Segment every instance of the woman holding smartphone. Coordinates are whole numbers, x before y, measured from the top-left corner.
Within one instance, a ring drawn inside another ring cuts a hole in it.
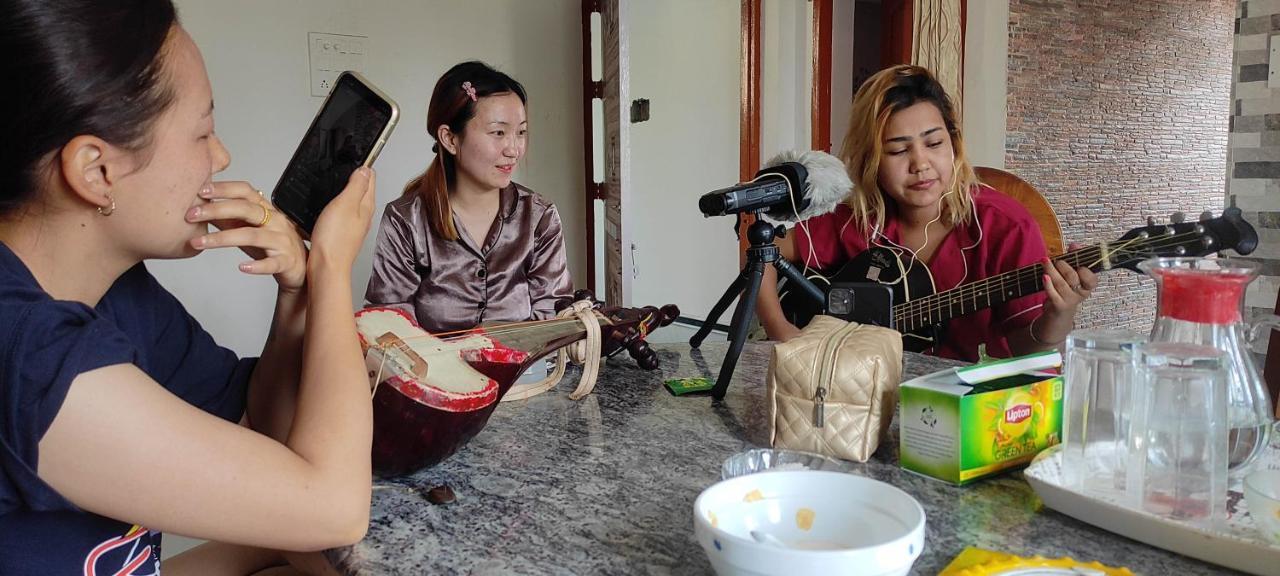
[[[212,181],[231,159],[214,131],[212,93],[200,52],[177,21],[171,0],[0,0],[0,72],[6,79],[6,111],[0,119],[0,385],[0,574],[158,574],[162,531],[217,541],[165,563],[165,573],[246,574],[284,563],[280,550],[311,551],[357,542],[367,530],[371,487],[369,386],[351,310],[351,267],[369,228],[375,199],[373,173],[361,168],[318,219],[309,254],[295,230],[248,183]],[[145,260],[193,257],[205,250],[238,248],[249,256],[240,272],[275,277],[279,298],[261,359],[241,359],[218,345],[146,269]]]
[[[422,328],[435,333],[466,329],[485,323],[548,318],[555,314],[557,302],[571,299],[571,285],[559,216],[553,204],[510,178],[527,148],[526,94],[523,86],[509,76],[477,61],[452,66],[436,83],[429,105],[427,127],[436,144],[432,147],[435,156],[425,173],[408,184],[401,197],[387,205],[378,234],[373,269],[365,297],[370,305],[397,307],[414,314]]]

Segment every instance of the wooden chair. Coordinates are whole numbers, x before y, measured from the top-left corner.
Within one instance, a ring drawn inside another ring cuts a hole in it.
[[[996,189],[1021,203],[1030,213],[1037,223],[1050,257],[1055,257],[1065,252],[1062,230],[1056,214],[1040,192],[1030,184],[1013,174],[1000,169],[987,167],[975,167],[975,171],[980,181]]]

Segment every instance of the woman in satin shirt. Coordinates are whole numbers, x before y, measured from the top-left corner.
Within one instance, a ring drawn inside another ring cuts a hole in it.
[[[427,127],[436,144],[431,148],[436,155],[424,174],[408,183],[401,197],[387,205],[378,234],[372,274],[365,297],[369,305],[395,307],[413,313],[424,330],[435,333],[466,329],[482,324],[554,317],[558,301],[570,299],[572,289],[559,214],[550,202],[510,178],[527,148],[526,92],[516,80],[478,61],[455,65],[438,80],[430,100]]]

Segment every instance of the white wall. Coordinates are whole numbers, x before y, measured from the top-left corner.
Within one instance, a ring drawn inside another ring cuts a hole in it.
[[[402,120],[377,163],[379,205],[397,198],[405,182],[425,168],[431,156],[425,128],[426,106],[436,79],[450,66],[464,60],[481,59],[521,80],[529,92],[530,148],[515,178],[555,202],[562,215],[575,284],[581,284],[585,272],[581,92],[581,26],[578,0],[472,0],[464,3],[444,0],[177,0],[182,21],[204,54],[215,94],[217,130],[234,158],[222,179],[247,180],[269,193],[322,99],[310,96],[307,45],[308,31],[368,36],[364,74],[401,104]],[[257,354],[264,341],[274,302],[274,281],[247,277],[235,269],[243,254],[226,251],[183,261],[152,264],[151,268],[218,340],[242,354]],[[354,272],[353,289],[357,305],[361,303],[371,264],[372,232]]]
[[[963,132],[969,157],[973,165],[1001,168],[1005,167],[1005,145],[1007,110],[1007,77],[1009,0],[983,0],[968,3],[963,96]]]
[[[630,125],[632,150],[630,203],[623,221],[635,246],[631,301],[637,305],[676,303],[684,316],[703,319],[738,272],[737,241],[733,233],[731,215],[705,219],[698,210],[697,199],[706,192],[734,184],[739,178],[740,3],[721,0],[638,0],[629,3],[630,47],[630,98],[650,100],[651,120]],[[731,314],[725,313],[719,323],[728,324]]]

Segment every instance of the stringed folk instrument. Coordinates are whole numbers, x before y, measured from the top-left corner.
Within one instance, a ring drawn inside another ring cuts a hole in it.
[[[904,334],[903,349],[916,352],[929,352],[942,337],[947,320],[1043,291],[1044,267],[1038,263],[938,292],[928,268],[903,251],[874,247],[863,252],[834,273],[811,275],[810,279],[828,294],[823,306],[784,286],[780,290],[783,311],[793,324],[802,328],[817,314],[829,313],[847,320],[893,328]],[[1163,225],[1153,224],[1131,230],[1119,239],[1071,251],[1052,259],[1066,262],[1074,268],[1086,267],[1095,272],[1124,268],[1137,272],[1136,263],[1155,257],[1200,256],[1231,249],[1242,255],[1250,254],[1257,247],[1258,237],[1254,227],[1244,220],[1239,209],[1232,207],[1215,219],[1207,211],[1197,223],[1176,221]]]
[[[503,396],[530,365],[558,349],[585,339],[589,328],[577,317],[494,325],[454,333],[430,334],[420,329],[411,316],[395,308],[369,308],[356,313],[357,326],[374,387],[373,398],[374,425],[372,463],[375,473],[384,476],[402,475],[437,464],[455,453],[482,429]],[[656,307],[591,309],[600,330],[601,354],[606,357],[627,350],[643,369],[657,369],[658,357],[643,339],[653,329],[670,324],[680,313],[675,306]]]

